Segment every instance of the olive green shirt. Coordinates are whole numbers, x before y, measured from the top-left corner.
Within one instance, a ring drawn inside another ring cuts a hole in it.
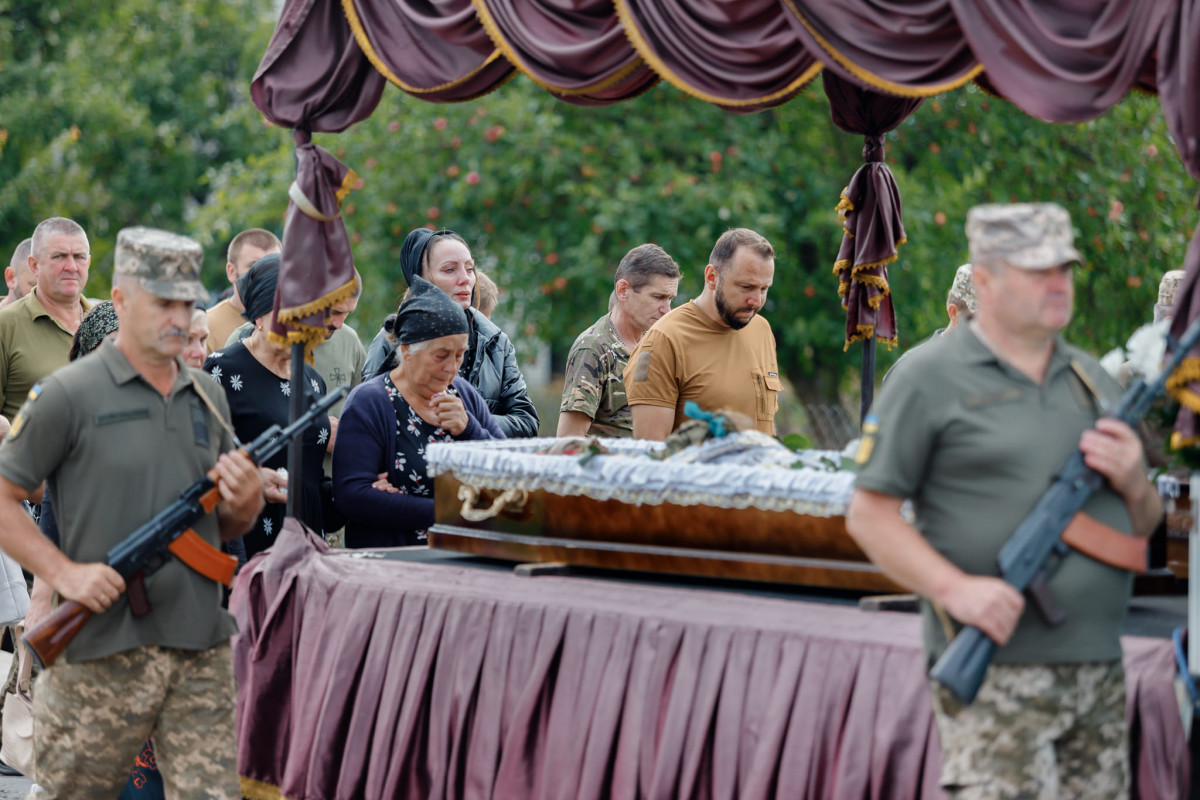
[[[103,561],[107,552],[169,504],[213,467],[220,453],[234,448],[231,437],[197,393],[192,374],[203,384],[210,401],[228,421],[229,411],[224,393],[203,371],[187,369],[178,358],[180,373],[166,399],[146,381],[110,339],[93,352],[42,380],[37,396],[26,401],[0,451],[0,476],[29,491],[47,479],[65,555],[77,562]],[[169,555],[163,568],[145,578],[151,613],[135,619],[125,594],[107,611],[90,619],[64,653],[70,662],[87,661],[142,646],[159,646],[195,650],[207,649],[228,639],[237,630],[233,619],[221,606],[221,586]],[[192,527],[209,545],[220,546],[217,515],[208,513]]]
[[[917,527],[937,551],[969,574],[998,575],[997,553],[1049,486],[1055,474],[1078,447],[1081,434],[1095,424],[1098,404],[1113,404],[1121,390],[1092,357],[1058,339],[1042,386],[994,355],[965,325],[915,350],[884,385],[871,412],[878,418],[878,433],[864,437],[856,486],[898,498],[911,498]],[[1131,590],[1131,574],[1071,550],[1048,584],[1068,618],[1059,628],[1049,628],[1029,602],[1010,643],[998,650],[995,661],[1009,663],[1087,662],[1120,659],[1119,639]],[[1084,510],[1097,520],[1123,532],[1132,531],[1125,501],[1107,486],[1092,497]],[[944,634],[930,608],[925,607],[925,641],[931,658],[945,647]],[[1080,379],[1072,367],[1073,360],[1088,378]],[[1103,397],[1096,401],[1087,383]]]
[[[587,434],[605,437],[632,437],[632,411],[627,402],[623,373],[631,354],[615,333],[610,314],[606,314],[577,337],[570,350],[565,375],[560,412],[573,411],[583,413],[592,420]]]
[[[42,378],[68,363],[73,334],[48,312],[36,296],[37,289],[0,311],[0,414],[12,421],[31,388]],[[82,313],[87,314],[94,305],[85,298],[81,298]]]

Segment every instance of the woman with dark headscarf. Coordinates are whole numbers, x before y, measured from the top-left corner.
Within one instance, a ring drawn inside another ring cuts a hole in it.
[[[425,228],[417,228],[409,233],[403,244],[400,258],[402,272],[409,287],[417,276],[434,284],[465,310],[470,323],[468,347],[459,374],[479,391],[500,428],[508,439],[537,436],[539,422],[537,411],[528,395],[525,380],[516,363],[515,349],[509,337],[486,316],[471,306],[475,295],[476,276],[474,263],[470,251],[462,237],[450,230],[432,232]],[[364,378],[381,373],[395,364],[394,315],[389,317],[369,348],[367,361],[363,371]]]
[[[351,393],[343,408],[333,460],[334,497],[338,507],[346,517],[346,547],[390,547],[425,543],[427,529],[434,521],[433,481],[426,474],[425,449],[430,443],[505,438],[480,394],[458,373],[468,345],[470,324],[462,307],[438,288],[417,276],[395,319],[398,361],[391,369],[359,385]]]
[[[326,393],[324,381],[311,366],[305,365],[303,387],[293,387],[290,382],[291,348],[269,340],[280,260],[279,254],[270,254],[258,260],[237,282],[237,289],[244,306],[243,316],[256,327],[248,338],[209,355],[203,367],[223,388],[229,403],[234,430],[239,440],[248,443],[274,424],[285,426],[289,418],[289,399],[293,390],[303,391],[306,406]],[[303,483],[297,518],[320,535],[325,521],[323,499],[329,500],[330,484],[323,480],[323,456],[331,434],[331,426],[327,418],[312,424],[302,437]],[[243,539],[249,557],[271,546],[283,523],[289,476],[278,471],[288,463],[286,448],[262,464],[262,471],[266,504],[261,515]]]

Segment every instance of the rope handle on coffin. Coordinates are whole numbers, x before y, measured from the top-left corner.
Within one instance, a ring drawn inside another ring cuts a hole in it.
[[[477,487],[463,484],[459,487],[458,498],[464,502],[459,513],[463,519],[472,522],[481,522],[497,516],[507,508],[518,511],[523,508],[528,498],[528,491],[518,488],[510,488],[499,494],[488,508],[475,508],[481,490]]]

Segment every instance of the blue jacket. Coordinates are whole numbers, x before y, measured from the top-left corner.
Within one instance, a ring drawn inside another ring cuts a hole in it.
[[[430,498],[384,492],[371,488],[380,473],[387,472],[391,483],[401,485],[401,477],[395,467],[397,426],[396,412],[384,386],[384,376],[380,375],[354,388],[347,399],[339,419],[333,456],[333,492],[336,506],[346,517],[346,547],[392,547],[415,543],[414,532],[430,527],[434,521],[434,500]],[[478,392],[464,379],[457,376],[451,384],[462,399],[468,415],[467,429],[455,440],[505,439]],[[420,463],[407,465],[423,474],[427,465]]]

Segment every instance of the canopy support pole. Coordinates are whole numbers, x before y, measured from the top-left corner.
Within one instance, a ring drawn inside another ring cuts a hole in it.
[[[301,501],[303,464],[302,443],[304,431],[294,435],[288,447],[288,476],[286,516],[298,519],[298,509]],[[295,422],[305,411],[304,370],[305,347],[303,343],[297,342],[291,346],[291,355],[289,409],[289,422]]]
[[[860,426],[865,419],[873,403],[875,367],[876,341],[874,336],[870,336],[863,341],[861,379]]]

